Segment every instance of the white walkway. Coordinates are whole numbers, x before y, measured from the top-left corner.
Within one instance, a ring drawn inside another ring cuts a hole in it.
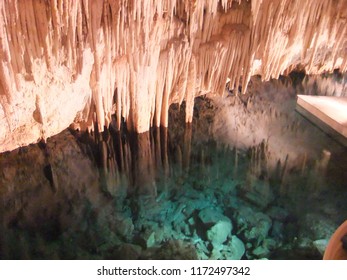
[[[347,146],[347,97],[318,96],[298,95],[297,104],[297,110],[306,117],[329,134],[333,136],[337,136],[338,140]]]

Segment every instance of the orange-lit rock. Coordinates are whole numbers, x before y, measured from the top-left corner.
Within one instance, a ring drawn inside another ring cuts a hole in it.
[[[72,123],[77,127],[92,129],[95,122],[101,130],[111,122],[111,115],[115,113],[119,127],[123,117],[129,129],[144,133],[151,126],[167,125],[169,104],[187,100],[186,121],[191,121],[194,97],[209,92],[223,94],[226,80],[230,79],[231,88],[241,85],[244,92],[251,75],[260,74],[264,80],[279,76],[298,66],[308,73],[318,73],[338,68],[342,71],[347,71],[347,2],[343,0],[254,0],[250,1],[212,0],[179,1],[171,0],[160,1],[110,0],[52,0],[48,1],[30,0],[5,0],[0,2],[0,152],[32,143],[58,133]]]

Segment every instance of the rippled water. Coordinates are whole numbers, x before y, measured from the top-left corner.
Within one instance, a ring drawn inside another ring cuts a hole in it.
[[[317,248],[318,240],[325,244],[335,229],[347,218],[347,203],[346,148],[340,146],[321,132],[321,137],[327,138],[326,143],[330,156],[323,153],[319,159],[308,158],[296,166],[290,166],[286,161],[277,163],[276,168],[269,168],[268,160],[270,151],[266,141],[243,150],[223,144],[210,134],[214,111],[210,102],[201,98],[198,102],[192,126],[185,126],[178,108],[172,110],[169,129],[155,129],[143,134],[132,134],[110,130],[101,134],[87,134],[65,131],[43,143],[26,147],[0,155],[0,258],[5,259],[216,259],[318,259],[322,257]],[[304,125],[311,126],[309,122],[302,120]]]

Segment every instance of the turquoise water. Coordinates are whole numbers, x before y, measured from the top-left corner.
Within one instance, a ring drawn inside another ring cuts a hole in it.
[[[316,245],[326,243],[333,232],[347,217],[347,202],[346,148],[339,145],[320,132],[322,137],[327,137],[327,144],[332,154],[328,163],[322,167],[321,161],[308,158],[304,165],[290,166],[280,161],[275,168],[269,168],[268,160],[270,151],[266,141],[258,145],[241,150],[221,143],[209,133],[213,118],[213,107],[209,100],[201,99],[197,102],[193,124],[189,126],[183,125],[182,110],[172,107],[169,129],[155,129],[143,134],[132,134],[125,131],[117,132],[111,129],[101,134],[83,134],[67,130],[43,143],[0,154],[0,258],[5,259],[262,259],[318,259],[323,258]]]

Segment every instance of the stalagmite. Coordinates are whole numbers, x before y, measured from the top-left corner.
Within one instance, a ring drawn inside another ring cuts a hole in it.
[[[118,130],[124,120],[129,129],[138,132],[145,132],[152,126],[168,126],[168,111],[170,104],[186,102],[186,122],[192,122],[194,97],[208,93],[223,94],[226,80],[230,79],[230,87],[245,92],[250,76],[260,74],[263,80],[275,78],[299,66],[308,73],[319,73],[339,68],[342,72],[347,70],[347,2],[343,0],[251,0],[205,0],[185,1],[167,0],[162,1],[146,0],[58,0],[43,1],[35,0],[5,0],[0,2],[0,153],[53,136],[73,123],[75,128],[103,130],[110,125],[114,113]]]

